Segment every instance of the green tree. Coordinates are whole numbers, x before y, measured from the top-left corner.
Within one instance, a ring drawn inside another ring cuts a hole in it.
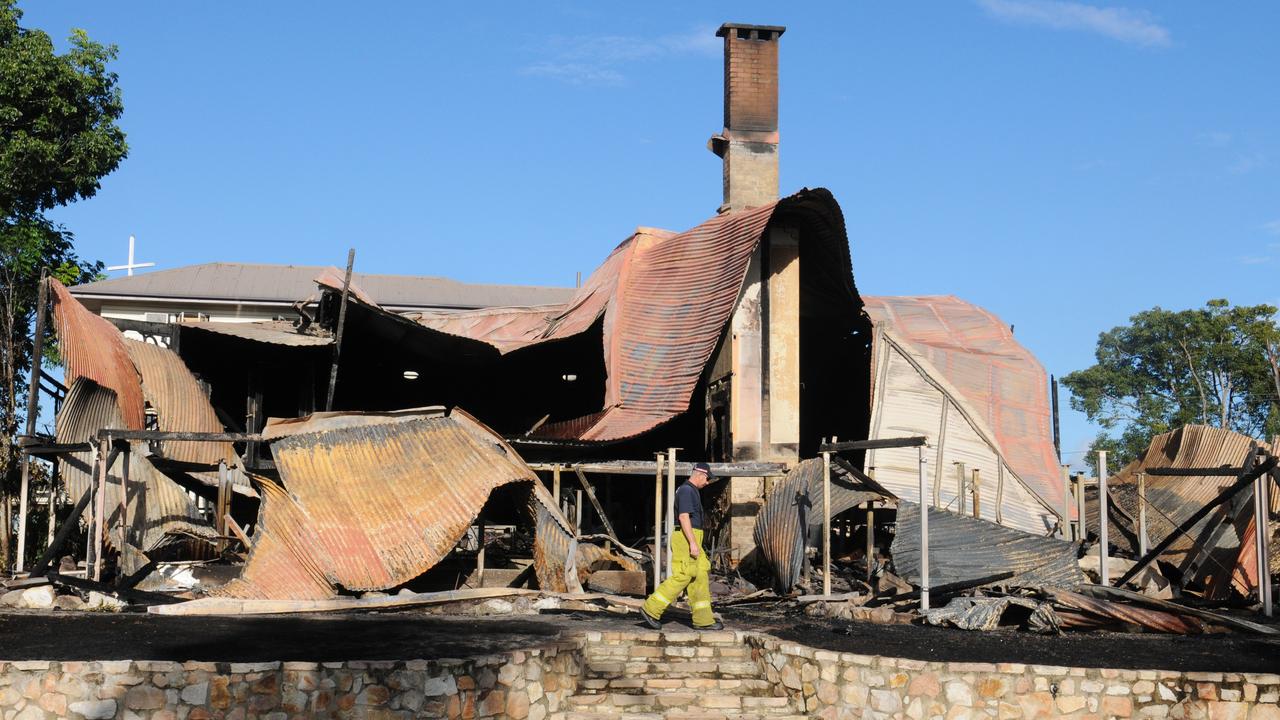
[[[83,262],[74,252],[72,235],[43,216],[44,211],[96,194],[101,178],[113,171],[128,153],[124,134],[117,124],[123,110],[117,76],[106,67],[116,56],[116,48],[92,42],[83,30],[72,31],[67,52],[58,54],[50,37],[43,31],[19,27],[22,15],[14,0],[0,0],[0,424],[6,437],[0,444],[0,570],[11,564],[12,502],[20,473],[14,437],[20,431],[27,402],[25,377],[32,367],[32,329],[42,268],[69,285],[95,277],[102,264]]]
[[[1107,450],[1113,470],[1141,456],[1154,436],[1187,424],[1201,424],[1230,429],[1256,438],[1280,431],[1280,333],[1273,319],[1278,309],[1270,305],[1234,306],[1224,299],[1216,299],[1199,308],[1172,312],[1158,307],[1133,315],[1128,324],[1100,334],[1092,367],[1065,375],[1061,383],[1071,391],[1071,406],[1105,429],[1095,440],[1090,450]]]

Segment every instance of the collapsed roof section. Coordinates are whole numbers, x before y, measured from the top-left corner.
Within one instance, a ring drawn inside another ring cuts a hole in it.
[[[264,480],[257,529],[242,575],[215,593],[222,596],[265,599],[319,599],[331,597],[338,591],[384,590],[406,583],[437,564],[455,547],[495,489],[515,483],[530,493],[529,509],[537,523],[537,544],[549,544],[550,548],[535,548],[535,569],[540,587],[551,591],[580,590],[576,575],[576,536],[535,474],[512,448],[472,417],[457,409],[447,415],[436,408],[417,412],[324,414],[268,426],[283,487]]]
[[[148,416],[154,417],[155,429],[168,432],[221,433],[224,428],[200,383],[178,355],[166,348],[128,338],[109,321],[89,311],[56,279],[48,279],[52,290],[59,348],[66,368],[66,379],[71,387],[82,379],[112,394],[116,411],[113,415],[99,416],[102,423],[86,430],[117,429],[142,430]],[[235,468],[239,463],[233,444],[225,441],[202,441],[198,442],[176,442],[158,447],[156,459],[176,463],[206,484],[217,484],[199,471],[215,469],[220,461]],[[63,437],[68,431],[62,427],[67,422],[76,421],[78,411],[68,402],[58,417],[60,441],[85,443],[90,437]],[[251,494],[243,474],[236,472],[232,480]]]
[[[542,425],[534,437],[597,442],[622,440],[650,431],[689,409],[695,389],[718,346],[742,292],[751,258],[771,222],[786,222],[801,227],[813,252],[813,267],[823,268],[827,300],[846,317],[856,317],[861,309],[854,287],[842,212],[831,194],[823,189],[805,190],[767,206],[719,215],[682,234],[642,228],[616,248],[573,297],[563,304],[528,307],[498,307],[458,313],[421,313],[404,317],[378,308],[356,294],[357,306],[376,311],[399,338],[417,332],[419,343],[437,346],[452,337],[452,354],[484,360],[583,335],[599,324],[602,328],[602,352],[606,376],[602,408],[585,415]],[[316,278],[319,285],[340,291],[343,280],[332,272]]]
[[[973,513],[973,471],[977,471],[981,518],[1042,536],[1055,526],[1065,500],[1052,439],[1047,376],[1037,359],[1015,340],[1007,325],[986,310],[952,296],[865,297],[866,309],[874,324],[871,439],[921,434],[929,439],[926,483],[932,495],[923,502],[964,514]],[[919,466],[915,447],[869,450],[865,457],[866,470],[875,469],[875,479],[900,499],[919,502]]]
[[[1231,588],[1246,596],[1256,590],[1258,582],[1254,550],[1253,492],[1244,490],[1187,529],[1177,530],[1197,512],[1238,481],[1234,475],[1173,476],[1153,474],[1152,470],[1173,469],[1244,468],[1259,446],[1274,455],[1279,449],[1230,430],[1201,425],[1189,425],[1154,437],[1145,455],[1108,480],[1109,542],[1138,558],[1138,475],[1143,474],[1147,505],[1146,522],[1149,547],[1155,547],[1171,536],[1177,537],[1159,558],[1179,571],[1184,586],[1191,583],[1204,584],[1211,598],[1229,597]],[[1090,529],[1097,532],[1097,502],[1088,502],[1087,522]],[[1280,512],[1280,493],[1272,493],[1270,512]]]
[[[165,348],[127,338],[110,322],[90,312],[55,279],[50,279],[60,354],[65,362],[69,392],[56,419],[57,442],[76,445],[97,440],[98,431],[114,429],[142,430],[151,417],[157,430],[176,432],[221,433],[224,429],[200,384],[177,355]],[[129,477],[131,485],[127,507],[131,535],[107,538],[120,550],[122,541],[146,552],[165,544],[165,536],[186,535],[210,539],[214,530],[199,512],[182,484],[217,486],[219,462],[234,470],[228,476],[239,494],[253,495],[231,442],[200,441],[157,444],[153,449],[139,442],[126,458],[121,455],[108,471],[104,505],[112,513],[110,525],[119,526],[122,478]],[[61,473],[73,498],[80,498],[92,486],[95,452],[88,450],[66,453],[59,458]]]

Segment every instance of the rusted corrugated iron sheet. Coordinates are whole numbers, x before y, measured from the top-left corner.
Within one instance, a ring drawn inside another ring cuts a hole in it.
[[[248,557],[240,576],[216,590],[211,594],[245,598],[325,599],[334,595],[333,581],[328,571],[327,555],[321,551],[321,541],[312,529],[310,520],[301,505],[283,488],[268,479],[255,483],[262,499]]]
[[[155,469],[145,454],[145,444],[135,444],[130,452],[128,513],[132,543],[146,552],[163,544],[167,535],[182,534],[208,538],[214,537],[214,531],[202,517],[184,489],[172,480]],[[123,424],[114,393],[81,376],[73,381],[56,421],[56,435],[59,443],[82,443],[95,438],[101,428],[121,428]],[[64,455],[60,459],[60,473],[72,498],[79,499],[96,479],[92,477],[94,453],[90,451]],[[109,470],[104,501],[108,516],[108,527],[115,529],[119,525],[121,479],[124,467],[123,452]]]
[[[804,190],[772,205],[719,215],[682,234],[643,228],[619,246],[568,302],[559,307],[496,308],[458,313],[424,313],[417,315],[419,327],[473,340],[504,353],[580,334],[602,318],[604,359],[607,377],[603,407],[585,418],[543,425],[534,437],[603,442],[637,436],[688,410],[695,387],[728,322],[743,286],[749,262],[769,222],[781,217],[803,229],[802,242],[815,243],[814,263],[839,276],[849,316],[861,311],[854,288],[843,217],[837,203],[826,189]],[[330,277],[316,279],[331,289],[342,285]]]
[[[1086,580],[1078,567],[1079,544],[1031,534],[950,512],[929,508],[929,553],[930,583],[934,586],[989,577],[1000,572],[1015,572],[1014,577],[1000,581],[1000,585],[1034,587],[1075,587]],[[896,573],[915,585],[920,583],[920,505],[902,500],[898,505],[897,525],[891,551]]]
[[[124,346],[124,337],[116,327],[103,318],[91,312],[72,296],[66,287],[51,277],[48,281],[53,291],[53,300],[60,354],[66,369],[66,381],[68,385],[82,377],[90,379],[99,386],[111,390],[117,399],[124,428],[141,430],[144,425],[144,400],[138,374]]]
[[[483,341],[506,353],[547,340],[563,339],[586,331],[601,315],[605,315],[617,297],[619,281],[637,246],[670,238],[675,233],[640,227],[633,235],[617,247],[564,305],[525,307],[498,307],[459,312],[421,313],[416,316],[418,322],[425,326],[451,334]]]
[[[295,435],[340,430],[350,428],[399,423],[408,420],[443,417],[447,414],[444,406],[430,406],[428,407],[386,411],[350,412],[335,411],[329,412],[319,412],[299,418],[268,418],[261,435],[264,440],[274,440]]]
[[[1105,624],[1120,623],[1134,625],[1157,632],[1176,634],[1201,634],[1205,632],[1204,624],[1197,618],[1169,613],[1122,603],[1098,599],[1061,589],[1049,589],[1048,593],[1055,603],[1083,613],[1086,618],[1077,618],[1074,613],[1060,612],[1063,627],[1077,627],[1093,628],[1099,626],[1098,619]]]
[[[569,524],[541,500],[546,494],[536,476],[511,447],[466,413],[456,410],[447,416],[405,415],[391,422],[387,416],[361,416],[370,422],[314,432],[297,432],[274,440],[272,448],[286,493],[265,493],[261,521],[266,531],[262,545],[255,540],[242,578],[223,587],[222,594],[240,597],[279,598],[310,598],[338,587],[350,590],[377,590],[395,587],[425,572],[451,551],[478,514],[494,488],[514,483],[529,483],[539,506],[564,535]],[[572,564],[560,558],[561,584]],[[326,583],[322,591],[313,569],[320,568]],[[283,574],[277,568],[296,565],[296,570]],[[333,427],[332,417],[322,419],[321,426]],[[564,587],[548,576],[547,583]]]
[[[562,524],[554,502],[549,496],[542,500],[531,495],[529,506],[535,525],[535,539],[533,547],[534,563],[540,588],[558,592],[581,592],[582,588],[577,569],[578,548],[579,544],[575,534],[568,528],[567,523]]]
[[[612,552],[600,546],[587,542],[580,542],[577,546],[576,560],[578,579],[580,583],[585,584],[592,572],[602,569],[611,569],[616,566],[622,570],[637,572],[643,570],[642,566],[634,560],[618,553]]]
[[[933,449],[929,472],[942,474],[940,503],[960,506],[954,463],[965,462],[967,471],[981,470],[984,518],[996,520],[995,488],[1002,472],[1006,479],[1000,522],[1030,532],[1041,532],[1063,512],[1063,487],[1052,436],[1047,373],[1033,355],[1015,340],[1008,325],[984,309],[953,296],[865,297],[867,312],[876,327],[874,355],[872,437],[924,433]],[[875,466],[881,482],[905,498],[918,501],[915,449],[867,452],[867,466]]]
[[[802,461],[779,482],[774,485],[757,517],[753,538],[773,576],[776,588],[781,592],[790,592],[800,580],[805,544],[820,543],[823,520],[823,462],[821,457]],[[833,516],[868,501],[886,499],[883,494],[861,482],[834,457],[831,472],[831,503]]]
[[[1232,431],[1201,425],[1190,425],[1155,437],[1144,456],[1109,479],[1109,519],[1115,529],[1109,533],[1110,542],[1137,557],[1138,473],[1144,473],[1148,506],[1147,521],[1150,548],[1163,541],[1178,526],[1237,480],[1230,476],[1158,476],[1147,471],[1154,468],[1182,468],[1239,467],[1258,445],[1274,453],[1279,449]],[[1256,587],[1256,564],[1240,561],[1241,546],[1252,546],[1252,492],[1247,488],[1191,528],[1187,535],[1180,535],[1160,559],[1176,567],[1183,575],[1184,583],[1203,583],[1214,597],[1225,597],[1232,586],[1245,596]],[[1087,523],[1095,535],[1098,528],[1097,503],[1088,503]],[[1280,511],[1280,498],[1273,494],[1272,512]],[[1091,494],[1096,500],[1096,488]]]
[[[124,346],[140,377],[145,402],[155,411],[159,431],[221,433],[225,430],[199,383],[178,355],[164,347],[124,337]],[[166,459],[195,464],[215,465],[224,460],[230,467],[238,462],[232,442],[165,442],[159,452]]]
[[[320,273],[314,278],[314,282],[320,287],[330,287],[340,290],[344,287],[345,273],[334,267],[330,266],[322,269]],[[353,299],[375,308],[379,307],[369,294],[360,288],[353,280],[348,286],[349,296]]]
[[[329,346],[333,344],[333,338],[323,335],[316,335],[299,333],[292,323],[281,321],[265,321],[263,322],[189,322],[182,325],[184,329],[214,333],[262,343],[295,347]]]

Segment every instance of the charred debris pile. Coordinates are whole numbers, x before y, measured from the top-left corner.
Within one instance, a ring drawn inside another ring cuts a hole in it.
[[[967,485],[969,512],[930,505],[923,529],[920,504],[894,498],[871,477],[832,452],[801,463],[771,493],[755,530],[773,589],[789,597],[805,616],[884,623],[925,623],[972,630],[1017,629],[1040,633],[1098,630],[1187,634],[1234,632],[1279,635],[1280,629],[1270,617],[1278,504],[1275,497],[1278,458],[1274,448],[1229,431],[1202,426],[1190,426],[1156,437],[1145,456],[1108,479],[1103,458],[1102,482],[1063,477],[1076,518],[1038,535],[981,519],[981,486]],[[885,442],[826,444],[830,451]],[[928,572],[928,592],[922,592],[922,572]],[[922,471],[921,496],[929,495]],[[922,437],[899,444],[920,445]],[[923,545],[929,562],[921,567]]]

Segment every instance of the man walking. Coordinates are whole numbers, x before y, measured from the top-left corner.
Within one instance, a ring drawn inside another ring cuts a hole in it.
[[[702,546],[703,534],[703,511],[699,491],[708,484],[712,476],[708,463],[695,463],[693,474],[676,490],[674,502],[678,524],[669,540],[672,553],[671,575],[647,598],[641,611],[644,622],[654,629],[661,629],[661,615],[682,591],[686,591],[692,614],[694,627],[698,629],[718,630],[723,628],[723,624],[716,620],[712,612],[709,582],[710,562]]]

